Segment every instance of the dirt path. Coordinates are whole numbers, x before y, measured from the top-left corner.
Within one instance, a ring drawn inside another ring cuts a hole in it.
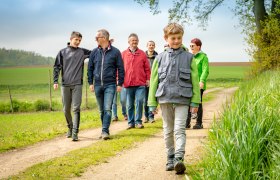
[[[91,167],[89,169],[81,179],[91,179],[95,177],[99,179],[153,179],[158,176],[158,179],[174,179],[174,173],[168,173],[164,171],[165,159],[164,147],[162,134],[157,134],[152,138],[139,145],[139,147],[126,152],[115,158],[111,158],[109,163]],[[76,142],[72,142],[71,140],[64,137],[56,138],[52,140],[38,143],[32,146],[0,154],[0,162],[1,166],[0,171],[0,179],[16,174],[35,164],[57,157],[63,156],[68,152],[77,149],[88,146],[98,141],[98,138],[101,132],[101,128],[97,128],[80,132],[79,137],[80,141]],[[234,92],[235,88],[230,88],[232,89],[223,90],[219,93],[216,99],[208,103],[205,103],[204,107],[206,110],[204,116],[204,125],[205,129],[201,130],[187,130],[187,140],[186,159],[187,161],[196,158],[193,153],[198,147],[202,146],[201,140],[206,137],[209,125],[214,114],[217,114],[221,108],[222,103],[225,101],[225,97]],[[127,122],[121,121],[122,122],[112,123],[110,128],[111,134],[116,134],[120,131],[124,130],[127,126]],[[212,89],[207,92],[218,90],[221,89]],[[115,170],[109,173],[107,173],[111,169]]]
[[[148,180],[161,179],[167,180],[182,179],[188,179],[188,170],[186,175],[175,175],[174,171],[165,171],[166,156],[162,132],[140,144],[135,148],[122,153],[121,155],[112,158],[108,160],[108,163],[104,163],[96,166],[92,166],[84,173],[82,177],[76,178],[74,179],[88,179],[109,180],[113,179],[124,180],[131,179],[135,180],[142,179]],[[222,109],[222,106],[237,88],[232,88],[228,89],[225,89],[219,92],[216,98],[212,101],[204,104],[204,117],[203,119],[204,129],[199,130],[195,130],[191,129],[187,130],[187,138],[185,160],[186,162],[191,163],[196,161],[200,158],[197,152],[203,147],[203,142],[207,136],[209,128],[212,122],[214,115],[218,117]],[[194,125],[195,121],[191,123]]]

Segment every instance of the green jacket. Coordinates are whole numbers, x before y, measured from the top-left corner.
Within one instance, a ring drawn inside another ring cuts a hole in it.
[[[204,89],[203,87],[204,91],[206,88],[206,84],[207,78],[209,74],[209,67],[208,58],[206,54],[203,52],[201,51],[197,53],[194,57],[194,59],[196,63],[198,70],[198,72],[199,82],[203,82],[204,84]]]
[[[157,98],[155,96],[158,86],[159,82],[159,78],[158,73],[159,64],[157,58],[154,61],[152,68],[151,74],[149,91],[148,100],[148,106],[151,107],[156,107],[158,104]],[[198,107],[199,103],[201,103],[199,86],[198,81],[198,72],[196,64],[194,60],[192,60],[191,67],[191,77],[193,88],[193,95],[191,99],[191,103],[190,106],[194,107]]]

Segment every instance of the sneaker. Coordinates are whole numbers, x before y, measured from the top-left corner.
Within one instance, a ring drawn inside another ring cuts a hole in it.
[[[147,123],[149,122],[149,120],[146,116],[144,121],[142,122]]]
[[[203,127],[203,125],[201,124],[196,123],[193,127],[193,129],[202,129]]]
[[[138,124],[137,123],[136,128],[141,129],[145,128],[144,127],[142,124]]]
[[[186,168],[183,161],[185,160],[182,158],[175,158],[174,163],[174,168],[176,172],[176,174],[183,174],[186,169]]]
[[[78,141],[78,133],[74,132],[72,132],[72,141]]]
[[[69,128],[67,133],[66,136],[67,138],[71,138],[72,136],[72,130],[73,129]]]
[[[170,156],[167,158],[166,171],[170,171],[174,170],[174,155],[173,155],[171,156]]]
[[[149,118],[149,122],[152,123],[156,122],[155,121],[153,118]]]
[[[126,115],[124,115],[124,120],[127,121],[128,120],[128,116]]]
[[[118,121],[118,117],[114,117],[112,120],[113,122]]]
[[[191,128],[191,124],[186,124],[186,129]]]
[[[102,132],[102,139],[104,140],[106,140],[110,139],[109,134],[105,132]]]
[[[127,130],[134,128],[135,128],[135,125],[128,125]]]

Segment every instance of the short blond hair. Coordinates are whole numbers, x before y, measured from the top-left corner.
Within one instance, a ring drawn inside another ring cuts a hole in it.
[[[164,33],[164,38],[167,38],[169,35],[174,34],[182,34],[182,35],[184,34],[184,30],[182,26],[180,24],[176,23],[170,23],[163,29]]]

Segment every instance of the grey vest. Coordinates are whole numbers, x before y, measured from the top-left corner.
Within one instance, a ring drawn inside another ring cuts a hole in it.
[[[193,94],[192,92],[191,69],[191,63],[193,58],[192,54],[186,51],[181,48],[177,50],[175,50],[168,48],[162,53],[157,56],[158,64],[158,73],[159,81],[158,88],[156,92],[156,96],[159,103],[174,103],[190,105],[190,100]]]

